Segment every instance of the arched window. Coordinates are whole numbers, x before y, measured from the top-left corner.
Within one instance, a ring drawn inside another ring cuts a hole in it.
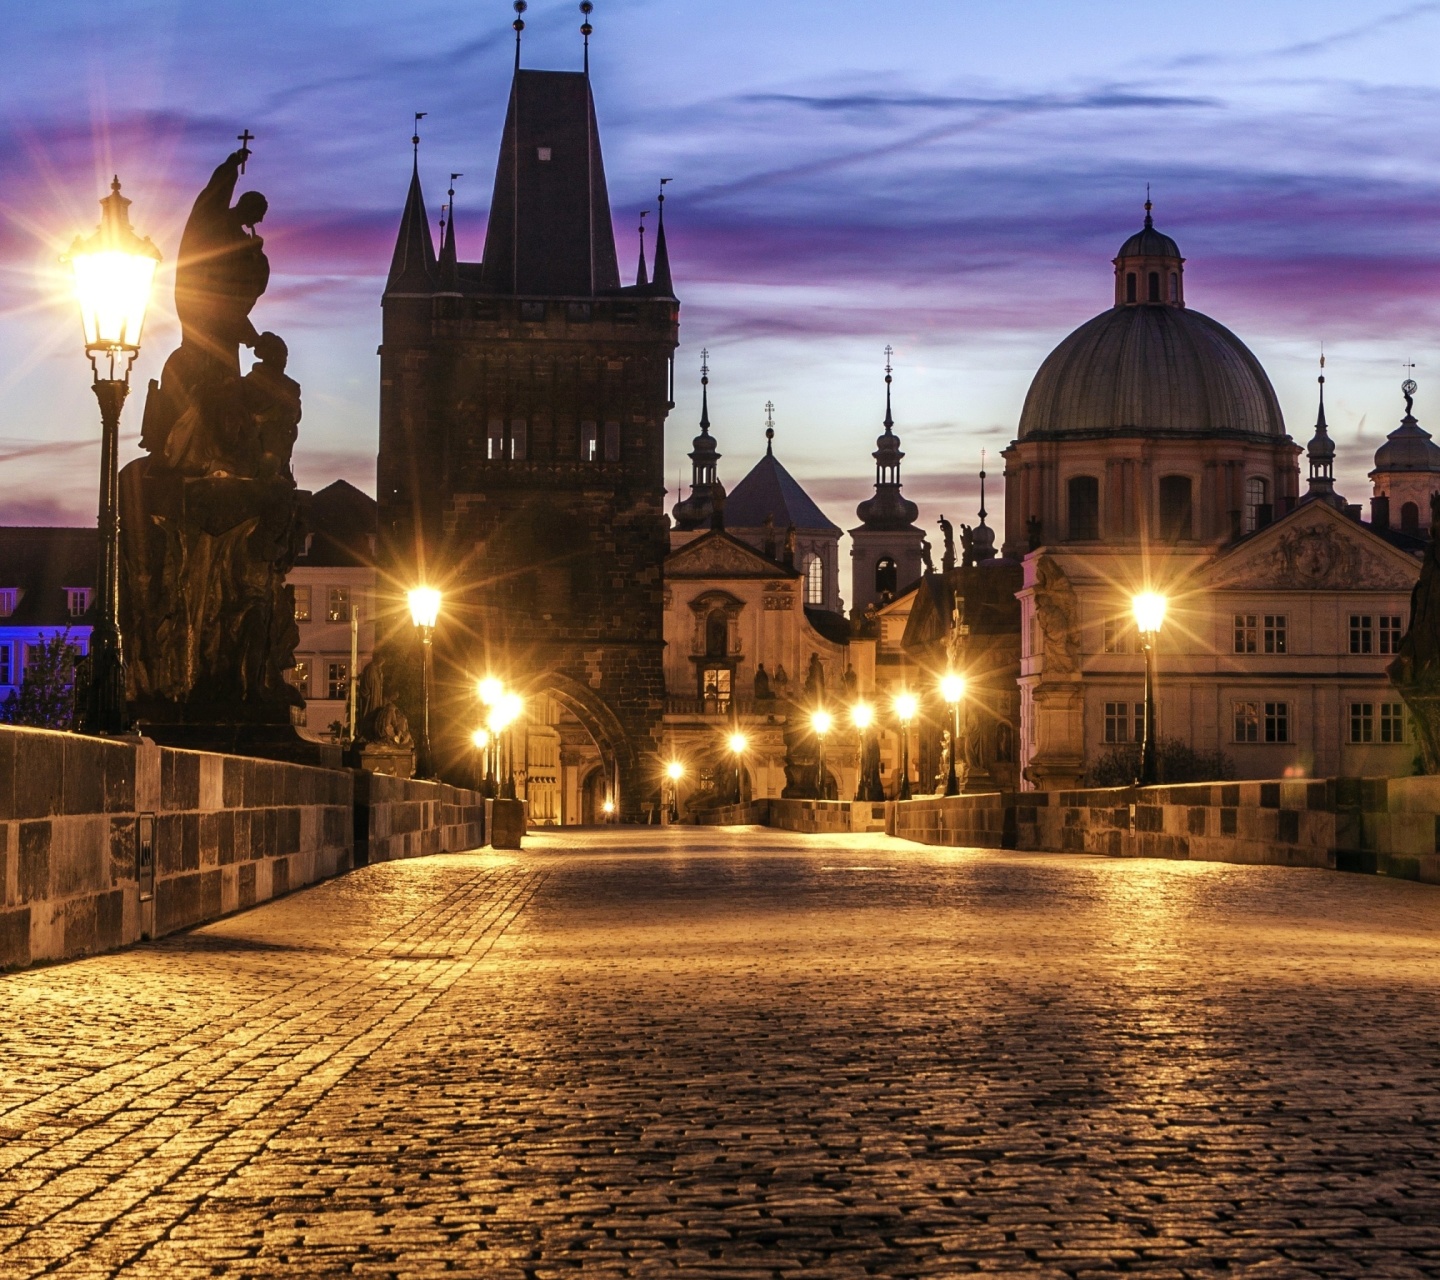
[[[898,588],[898,567],[894,558],[884,557],[877,563],[875,571],[875,588],[877,595],[893,597]]]
[[[1169,302],[1178,304],[1179,296],[1178,273],[1172,271],[1169,276]]]
[[[1157,303],[1161,301],[1160,276],[1158,272],[1150,272],[1148,275],[1148,302]]]
[[[825,600],[825,568],[823,560],[818,554],[811,554],[805,563],[805,603],[814,606],[824,605]]]
[[[1099,536],[1099,482],[1095,476],[1077,476],[1069,479],[1067,486],[1068,504],[1068,535],[1071,540],[1096,540]]]
[[[1159,525],[1161,538],[1167,541],[1186,540],[1192,538],[1192,490],[1191,479],[1187,476],[1172,475],[1161,477],[1159,483]]]
[[[715,609],[708,614],[706,621],[706,656],[723,657],[729,653],[729,628],[727,615],[723,610]]]
[[[1252,477],[1246,480],[1245,497],[1244,531],[1249,534],[1269,523],[1271,511],[1268,501],[1268,484],[1262,477]]]
[[[1402,504],[1400,524],[1401,530],[1408,533],[1420,533],[1420,518],[1418,504],[1411,502]]]
[[[1137,300],[1137,278],[1135,272],[1129,272],[1126,277],[1126,301],[1134,304]]]

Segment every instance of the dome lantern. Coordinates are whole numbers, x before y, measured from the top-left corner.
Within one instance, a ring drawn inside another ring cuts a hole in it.
[[[1147,193],[1144,227],[1123,244],[1114,260],[1116,285],[1115,306],[1164,305],[1180,308],[1184,306],[1183,273],[1184,260],[1174,239],[1154,229],[1151,203]]]

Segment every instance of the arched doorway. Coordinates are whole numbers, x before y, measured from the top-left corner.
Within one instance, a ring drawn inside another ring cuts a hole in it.
[[[580,788],[581,798],[579,820],[583,825],[596,825],[610,820],[603,808],[609,790],[606,772],[602,767],[596,766],[585,776]]]

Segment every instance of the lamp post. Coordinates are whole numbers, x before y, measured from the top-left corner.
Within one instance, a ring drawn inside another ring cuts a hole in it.
[[[951,739],[946,780],[943,795],[950,796],[961,794],[956,764],[960,741],[961,705],[965,696],[966,686],[965,678],[957,673],[949,672],[940,681],[941,698],[951,707],[952,718]]]
[[[729,736],[728,745],[734,757],[736,796],[736,805],[743,803],[742,758],[748,746],[748,740],[742,732],[736,731]]]
[[[1132,608],[1145,658],[1144,717],[1138,785],[1151,786],[1159,782],[1156,758],[1154,653],[1156,640],[1166,614],[1167,600],[1162,594],[1146,591],[1133,597]]]
[[[918,707],[917,699],[909,693],[902,693],[895,698],[894,709],[901,725],[901,770],[896,792],[896,800],[908,800],[912,798],[910,778],[910,760],[909,747],[910,725],[914,718]]]
[[[828,782],[825,761],[825,738],[833,723],[832,717],[827,711],[820,709],[812,713],[811,720],[812,727],[817,736],[818,747],[816,784],[817,798],[823,800],[828,799]]]
[[[862,701],[851,708],[851,718],[858,734],[858,760],[856,800],[873,802],[883,800],[883,787],[880,780],[878,752],[871,754],[868,750],[868,734],[874,722],[874,709]]]
[[[521,716],[523,709],[523,701],[517,693],[507,692],[502,696],[498,705],[504,737],[505,769],[501,785],[501,798],[511,800],[517,799],[513,747],[513,725]]]
[[[87,731],[99,734],[121,733],[128,727],[124,657],[119,625],[119,550],[118,439],[119,419],[129,388],[130,371],[138,354],[143,323],[160,254],[148,238],[141,239],[131,227],[128,215],[129,200],[121,195],[118,177],[113,179],[110,196],[101,200],[102,220],[90,238],[77,237],[65,259],[71,270],[80,307],[85,344],[102,421],[102,444],[98,512],[97,615],[90,642],[91,675],[85,717]]]
[[[476,751],[475,763],[473,768],[474,784],[477,791],[482,790],[485,766],[488,756],[491,738],[487,729],[479,728],[472,733],[472,743]]]
[[[496,727],[497,714],[496,709],[504,691],[502,683],[492,675],[478,681],[477,692],[482,704],[487,708],[488,748],[485,758],[485,775],[481,790],[487,798],[496,798],[498,794],[497,774],[498,770],[499,732]]]
[[[430,733],[430,701],[433,672],[432,663],[432,649],[433,633],[438,617],[441,601],[441,593],[433,588],[421,586],[411,590],[407,595],[412,621],[419,634],[422,647],[421,691],[422,697],[422,723],[417,765],[417,775],[427,779],[433,776],[433,764]]]
[[[678,783],[684,775],[684,766],[679,760],[673,760],[666,766],[666,776],[670,784],[669,823],[674,824],[679,822],[678,801]]]

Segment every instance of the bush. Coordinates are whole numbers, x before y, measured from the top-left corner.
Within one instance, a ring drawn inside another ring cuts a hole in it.
[[[1165,784],[1224,781],[1233,777],[1231,763],[1224,751],[1199,751],[1179,739],[1162,737],[1155,743],[1158,781]],[[1089,784],[1096,787],[1128,786],[1134,783],[1139,773],[1141,752],[1138,743],[1114,746],[1104,753],[1089,772]]]
[[[70,729],[74,725],[76,706],[76,655],[67,630],[28,646],[22,684],[0,706],[0,723],[51,729]]]

